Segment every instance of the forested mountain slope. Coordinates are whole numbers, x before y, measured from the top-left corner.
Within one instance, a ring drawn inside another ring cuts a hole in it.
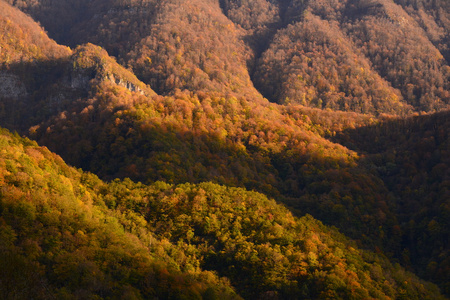
[[[79,9],[86,12],[81,19],[63,25],[71,28],[71,32],[65,35],[65,39],[72,45],[90,42],[103,46],[109,53],[117,56],[124,65],[131,66],[139,77],[160,93],[169,93],[176,89],[186,89],[198,91],[219,92],[221,95],[238,92],[243,95],[261,98],[252,85],[246,66],[249,50],[242,39],[243,32],[223,15],[217,2],[196,0],[186,1],[167,0],[162,2],[152,1],[137,2],[107,1],[80,2]],[[25,9],[39,16],[46,15],[46,6],[51,12],[56,9],[50,4],[43,2],[42,5],[30,6]],[[61,9],[62,14],[66,13],[68,9]],[[69,18],[59,22],[68,22]],[[66,5],[71,5],[70,0]],[[49,30],[55,27],[50,26]]]
[[[0,1],[0,26],[1,30],[0,37],[0,64],[2,70],[20,62],[32,62],[38,60],[45,60],[56,59],[67,55],[71,52],[69,48],[59,45],[48,37],[43,28],[38,25],[33,19],[20,11],[20,10],[9,5],[3,1]]]
[[[74,100],[85,97],[101,82],[106,81],[146,95],[155,95],[154,91],[146,85],[138,80],[135,75],[121,66],[102,49],[90,44],[78,47],[73,51],[67,47],[61,46],[49,38],[41,27],[23,13],[1,1],[0,21],[5,25],[0,37],[0,66],[0,79],[0,118],[2,125],[22,131],[26,131],[32,126],[62,112],[73,104]]]
[[[240,299],[233,289],[246,298],[286,298],[299,297],[312,299],[329,298],[369,298],[386,299],[404,297],[411,299],[442,299],[434,285],[422,282],[399,266],[393,266],[382,256],[357,249],[354,245],[335,230],[331,230],[309,216],[298,219],[282,206],[258,193],[206,183],[198,185],[187,184],[175,186],[160,182],[148,186],[119,180],[106,184],[93,175],[68,167],[59,157],[29,140],[20,138],[1,130],[0,175],[0,252],[0,292],[3,299],[26,298],[47,299],[51,298],[80,299],[95,297],[116,299],[175,298]],[[218,276],[227,276],[230,282]]]
[[[448,131],[449,80],[448,51],[449,7],[445,1],[336,0],[332,1],[202,1],[198,0],[130,1],[5,1],[1,0],[0,22],[6,30],[0,33],[0,125],[33,138],[71,164],[94,173],[111,184],[73,170],[64,176],[88,190],[100,212],[96,224],[108,217],[117,218],[112,229],[127,232],[144,243],[143,248],[129,248],[127,240],[113,246],[129,250],[121,263],[138,253],[143,261],[136,274],[122,275],[123,266],[113,275],[107,253],[102,268],[93,243],[84,255],[88,270],[100,268],[99,277],[91,281],[82,276],[64,289],[47,246],[45,241],[36,241],[41,256],[12,255],[13,262],[24,266],[39,264],[44,271],[33,274],[41,279],[30,290],[59,296],[69,294],[123,297],[169,297],[185,291],[193,297],[238,297],[233,291],[245,298],[288,298],[295,294],[305,298],[402,298],[438,298],[433,286],[422,286],[399,266],[392,267],[386,258],[352,249],[361,247],[373,250],[439,284],[444,293],[450,294],[448,259],[449,156]],[[24,197],[32,202],[53,197],[52,183],[34,185],[21,160],[12,170],[4,163],[3,199],[20,199],[8,191],[25,195],[32,185],[41,194]],[[4,221],[19,235],[32,223],[20,224],[21,210],[12,208]],[[34,143],[4,134],[3,148],[12,143],[16,153]],[[52,38],[71,46],[72,50],[51,40],[39,25],[6,2],[12,3],[39,20]],[[11,253],[29,242],[11,238],[5,247]],[[84,193],[60,187],[61,193],[77,200]],[[356,242],[352,245],[335,231],[326,228],[332,224]],[[50,171],[42,180],[58,180],[59,171]],[[161,289],[148,288],[148,284],[162,281]],[[163,288],[175,280],[176,292]],[[148,240],[162,246],[148,250]],[[291,212],[276,204],[268,196],[287,206]],[[113,180],[127,178],[147,184]],[[430,113],[407,117],[412,111]],[[59,270],[63,277],[67,264],[63,264]],[[120,284],[114,276],[126,276]],[[29,154],[10,156],[17,160]],[[77,259],[71,266],[81,266]],[[55,250],[66,246],[57,243]]]
[[[30,141],[15,137],[2,129],[0,140],[2,147],[0,158],[1,171],[0,178],[1,187],[0,198],[0,253],[0,294],[3,299],[52,299],[85,299],[95,297],[117,299],[163,298],[189,296],[198,298],[209,295],[231,299],[239,299],[226,281],[220,279],[210,272],[204,272],[194,265],[188,270],[180,271],[180,264],[173,259],[180,250],[168,241],[157,238],[147,227],[143,214],[138,215],[131,212],[119,212],[106,206],[102,192],[107,186],[93,175],[85,174],[67,166],[60,157]]]
[[[236,92],[242,95],[257,97],[253,85],[269,100],[280,103],[296,103],[313,107],[377,114],[384,113],[401,114],[411,111],[436,111],[449,106],[449,9],[447,1],[396,1],[391,0],[277,1],[260,0],[246,1],[193,0],[180,2],[176,0],[154,1],[77,1],[65,0],[55,7],[50,1],[16,1],[17,6],[30,13],[43,23],[50,32],[61,41],[74,45],[90,42],[103,46],[111,54],[117,56],[120,62],[133,68],[139,78],[150,84],[158,92],[169,93],[175,89],[228,93]],[[67,18],[47,18],[50,12],[57,12],[61,15],[68,14]],[[63,34],[61,28],[72,28]]]
[[[413,117],[405,119],[396,119],[388,120],[375,126],[364,127],[338,134],[336,139],[353,149],[366,153],[366,160],[375,166],[379,175],[398,200],[396,204],[396,213],[403,232],[402,245],[406,251],[402,255],[405,263],[415,265],[418,273],[423,276],[441,283],[448,288],[450,257],[449,249],[450,233],[449,229],[450,203],[450,112],[446,111],[437,114]]]

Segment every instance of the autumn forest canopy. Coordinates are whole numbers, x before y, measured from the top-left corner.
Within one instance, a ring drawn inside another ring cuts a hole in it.
[[[0,0],[0,299],[447,299],[450,293],[450,1],[444,0],[127,0]]]

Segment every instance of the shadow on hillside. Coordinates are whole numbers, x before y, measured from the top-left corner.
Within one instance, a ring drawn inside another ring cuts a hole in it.
[[[0,69],[0,76],[4,77],[0,84],[0,125],[11,130],[26,134],[29,127],[38,124],[63,111],[69,106],[74,99],[88,96],[88,87],[80,86],[74,86],[75,79],[68,58],[63,58],[54,60],[38,60],[30,62],[19,62],[11,64],[6,68]]]
[[[396,118],[385,120],[375,125],[361,127],[353,129],[348,129],[338,133],[330,139],[333,142],[341,144],[352,150],[365,154],[373,154],[382,153],[396,148],[409,147],[411,143],[419,143],[425,139],[433,138],[435,142],[435,146],[437,146],[448,137],[450,110],[441,112],[419,116],[414,116],[400,119]]]
[[[395,230],[399,232],[400,247],[395,256],[404,266],[413,268],[418,275],[425,279],[430,280],[440,285],[444,293],[449,294],[450,271],[450,262],[448,258],[450,253],[450,131],[450,110],[437,113],[401,119],[388,120],[377,125],[365,127],[344,131],[334,137],[334,141],[342,144],[365,155],[359,163],[371,168],[383,182],[392,197],[388,204],[398,220],[398,225]]]

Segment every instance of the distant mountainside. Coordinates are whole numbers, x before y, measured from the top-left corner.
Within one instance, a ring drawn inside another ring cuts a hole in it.
[[[450,181],[449,140],[450,124],[449,53],[450,4],[446,1],[399,1],[384,0],[282,1],[272,0],[230,1],[198,0],[130,1],[117,0],[5,1],[0,4],[0,61],[0,125],[32,138],[63,158],[68,163],[100,177],[73,170],[59,160],[57,164],[28,156],[37,151],[50,158],[55,155],[31,142],[3,131],[2,156],[0,188],[0,226],[5,226],[8,238],[2,247],[12,259],[7,271],[20,264],[18,271],[40,280],[22,293],[59,297],[75,293],[75,297],[169,297],[275,299],[300,298],[374,298],[439,299],[440,295],[432,284],[424,283],[405,271],[410,270],[422,278],[438,284],[444,294],[450,295],[449,247]],[[45,240],[48,215],[65,215],[68,198],[75,212],[51,229],[64,237],[53,242]],[[91,237],[80,242],[84,250],[81,262],[72,250],[79,238],[78,229]],[[125,240],[103,247],[98,235],[105,231],[115,242],[119,231]],[[50,214],[41,204],[58,194]],[[68,269],[78,273],[77,277],[65,286]],[[79,215],[80,209],[93,218],[86,223]],[[92,199],[81,206],[84,196],[85,189]],[[22,212],[21,202],[35,217]],[[18,289],[11,290],[11,298],[21,294]],[[351,242],[329,226],[336,226]],[[36,264],[40,269],[36,274],[29,270]],[[84,276],[96,269],[94,279]],[[107,230],[99,224],[116,224]],[[18,8],[34,17],[41,25],[22,12]],[[62,187],[70,180],[73,188]],[[161,289],[149,286],[161,283]],[[137,273],[126,273],[127,267]]]
[[[16,8],[9,5],[3,1],[0,1],[0,24],[1,28],[0,43],[0,65],[3,69],[8,66],[16,64],[20,62],[32,62],[38,60],[46,60],[57,59],[69,55],[71,51],[69,48],[59,45],[48,37],[43,28],[38,25],[34,20]]]
[[[106,81],[139,93],[150,96],[156,94],[152,89],[137,79],[133,73],[121,66],[100,47],[89,44],[79,47],[72,51],[67,47],[61,46],[49,38],[41,27],[23,13],[1,1],[2,9],[0,16],[0,22],[5,23],[5,30],[0,38],[1,51],[0,90],[1,103],[0,117],[3,125],[17,130],[26,131],[32,126],[44,121],[73,105],[74,100],[86,97],[100,83]]]
[[[271,101],[279,103],[297,103],[306,106],[375,114],[385,113],[402,114],[413,111],[435,111],[449,107],[449,49],[450,11],[448,1],[399,1],[395,4],[393,0],[277,1],[258,0],[250,1],[202,1],[198,0],[182,1],[174,0],[156,1],[75,1],[66,0],[56,5],[49,1],[23,1],[14,3],[41,22],[51,34],[64,44],[75,45],[90,42],[102,46],[123,64],[132,67],[138,77],[160,93],[168,94],[177,89],[237,94],[258,97],[255,88]],[[58,17],[47,18],[55,13]]]

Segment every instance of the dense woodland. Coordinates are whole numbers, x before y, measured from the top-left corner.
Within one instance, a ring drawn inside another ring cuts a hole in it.
[[[298,218],[281,205],[259,193],[221,186],[212,183],[173,185],[158,181],[148,186],[128,180],[105,183],[93,175],[66,166],[61,158],[31,141],[14,136],[3,129],[0,139],[2,147],[0,162],[3,171],[0,178],[2,188],[0,196],[1,258],[0,292],[3,299],[32,298],[84,299],[93,297],[125,299],[155,298],[188,299],[240,299],[240,295],[246,298],[304,298],[308,299],[333,298],[373,298],[440,299],[437,287],[422,281],[396,264],[392,265],[383,255],[361,250],[351,241],[308,215]]]
[[[2,132],[0,139],[0,252],[0,298],[79,299],[96,298],[319,299],[438,299],[450,295],[450,124],[449,53],[450,5],[445,1],[370,0],[296,1],[257,0],[249,1],[179,0],[14,1],[0,1],[0,126],[19,133]]]
[[[169,94],[178,89],[240,95],[249,98],[260,98],[252,85],[269,100],[279,103],[296,103],[306,106],[375,114],[387,113],[402,114],[413,111],[437,111],[449,107],[449,54],[448,45],[450,25],[449,4],[445,1],[399,1],[385,0],[283,1],[265,0],[243,1],[190,0],[181,2],[176,0],[154,1],[64,1],[56,6],[50,1],[15,1],[15,5],[35,16],[58,41],[73,46],[88,42],[102,46],[122,64],[132,68],[140,79],[149,84],[159,93]],[[49,19],[45,16],[58,10],[58,17]]]

